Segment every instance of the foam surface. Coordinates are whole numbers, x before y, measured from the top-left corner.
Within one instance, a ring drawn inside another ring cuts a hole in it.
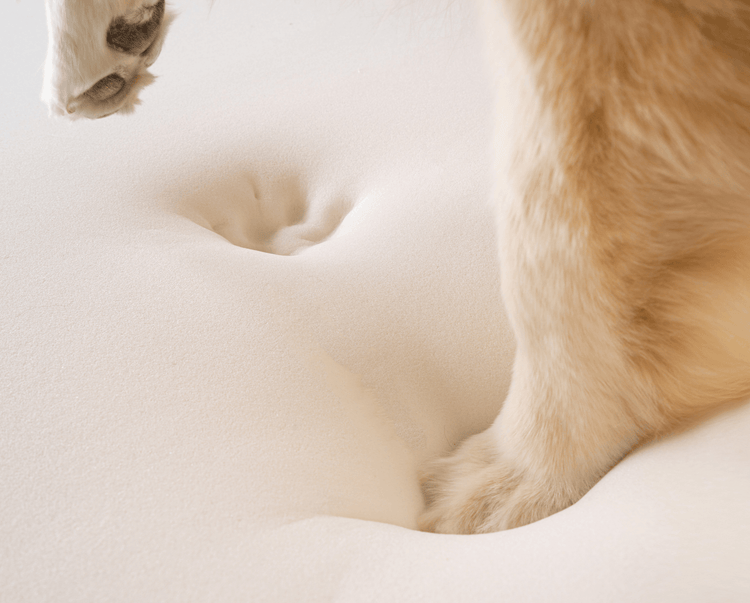
[[[741,600],[750,596],[747,568],[750,564],[750,410],[747,405],[629,456],[578,504],[542,522],[501,534],[473,537],[426,535],[413,530],[422,503],[415,468],[493,421],[509,383],[514,344],[501,305],[489,191],[490,96],[469,3],[367,1],[223,0],[212,9],[186,3],[153,70],[160,76],[133,117],[74,123],[50,122],[32,106],[41,76],[31,65],[3,72],[4,81],[17,81],[18,94],[6,99],[0,147],[0,280],[0,397],[0,600],[69,601],[680,601]],[[25,56],[41,58],[44,22],[30,18]],[[0,24],[19,17],[21,8],[0,6]]]

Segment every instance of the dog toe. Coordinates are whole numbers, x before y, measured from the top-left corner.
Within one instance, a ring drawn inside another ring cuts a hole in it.
[[[101,102],[111,98],[121,91],[126,84],[125,79],[118,74],[113,73],[98,81],[98,82],[83,94],[95,102]]]
[[[140,55],[148,53],[150,47],[157,37],[164,18],[165,10],[165,0],[160,0],[154,6],[143,6],[125,15],[117,17],[111,22],[106,36],[107,46],[116,51],[131,55]]]

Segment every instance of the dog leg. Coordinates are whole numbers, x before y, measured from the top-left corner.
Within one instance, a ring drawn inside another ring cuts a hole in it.
[[[419,523],[424,530],[464,533],[503,530],[532,522],[571,506],[635,445],[671,430],[720,405],[750,397],[750,104],[750,1],[662,2],[658,0],[486,0],[486,22],[509,25],[509,31],[492,33],[494,42],[513,40],[506,70],[517,75],[504,89],[520,93],[510,118],[505,104],[497,109],[503,149],[515,137],[514,152],[500,152],[498,208],[503,295],[518,344],[512,384],[501,412],[489,430],[466,441],[453,455],[430,466],[422,483],[428,506]]]

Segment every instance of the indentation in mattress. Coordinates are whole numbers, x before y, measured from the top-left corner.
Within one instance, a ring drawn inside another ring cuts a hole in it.
[[[245,248],[281,255],[291,255],[323,242],[333,235],[354,204],[342,195],[331,194],[321,191],[311,194],[303,185],[300,178],[290,174],[274,177],[259,177],[247,172],[237,171],[205,182],[180,197],[182,213],[198,224],[215,232],[233,244]]]

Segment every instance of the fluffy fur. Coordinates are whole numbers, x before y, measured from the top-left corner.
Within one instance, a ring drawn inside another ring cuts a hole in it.
[[[172,16],[165,8],[164,0],[45,0],[48,31],[48,50],[45,63],[42,99],[49,107],[50,115],[72,118],[100,118],[117,112],[130,113],[139,102],[138,93],[155,79],[146,69],[158,58]]]
[[[518,343],[512,383],[501,413],[489,430],[466,441],[454,454],[429,466],[422,480],[428,505],[419,522],[423,530],[459,533],[486,532],[517,527],[548,516],[574,503],[636,445],[685,425],[720,406],[750,396],[750,0],[481,0],[490,57],[498,77],[496,199],[504,300]],[[169,18],[160,23],[152,45],[142,55],[124,54],[105,43],[115,19],[138,20],[146,0],[47,0],[50,40],[44,93],[53,113],[95,117],[131,107],[145,78],[145,67],[157,54]],[[109,74],[116,73],[132,87],[109,97],[121,83]]]
[[[515,103],[499,105],[496,117],[500,147],[496,198],[504,299],[518,342],[511,389],[498,418],[487,432],[469,439],[453,455],[429,468],[423,481],[430,506],[421,519],[421,528],[443,532],[484,532],[516,527],[543,518],[574,503],[635,445],[676,428],[715,407],[750,395],[750,13],[748,0],[681,1],[673,0],[484,0],[493,59],[512,59],[496,69],[514,79],[502,89],[516,93]]]

